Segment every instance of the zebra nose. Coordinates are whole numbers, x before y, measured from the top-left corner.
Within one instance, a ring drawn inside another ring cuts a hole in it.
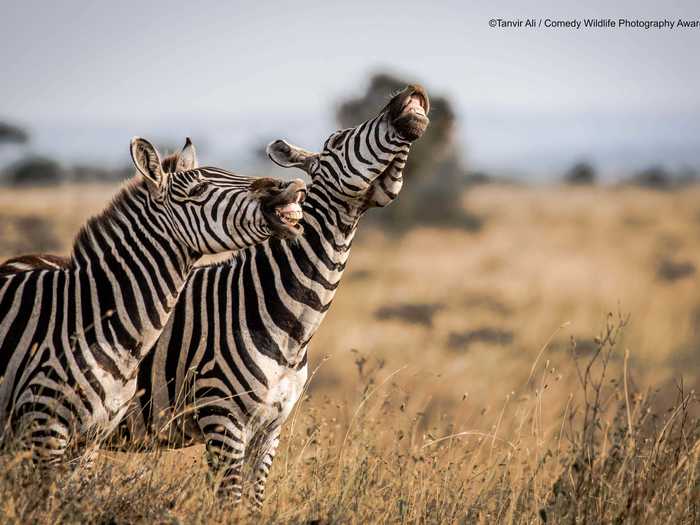
[[[296,193],[296,202],[301,203],[305,199],[306,193],[306,183],[301,179],[297,178],[290,181],[288,185],[287,191],[290,193]]]
[[[284,193],[287,195],[297,194],[296,202],[302,202],[306,194],[306,184],[303,180],[299,179],[292,179],[287,183],[287,187]]]

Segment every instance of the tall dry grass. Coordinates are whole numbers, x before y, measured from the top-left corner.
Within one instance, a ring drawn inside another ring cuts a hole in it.
[[[285,430],[262,516],[252,516],[213,497],[200,448],[139,454],[101,454],[93,467],[63,467],[50,473],[33,470],[19,454],[2,455],[0,510],[7,522],[218,522],[239,519],[255,522],[604,523],[698,523],[700,519],[700,429],[697,391],[700,344],[700,297],[695,266],[700,265],[700,191],[658,193],[640,190],[482,187],[465,196],[466,205],[485,220],[481,232],[418,230],[394,240],[376,231],[361,232],[345,278],[329,316],[311,345],[313,379]],[[28,216],[47,223],[61,252],[67,250],[74,224],[109,199],[111,188],[90,190],[0,195],[0,208],[6,216]],[[14,256],[0,241],[0,252]]]

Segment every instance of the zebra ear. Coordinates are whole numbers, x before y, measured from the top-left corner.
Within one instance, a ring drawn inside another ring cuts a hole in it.
[[[283,140],[277,140],[267,145],[266,151],[268,156],[273,162],[282,167],[295,167],[307,171],[310,164],[310,160],[317,157],[317,153],[310,152],[299,147],[290,144]]]
[[[199,167],[196,150],[189,137],[187,137],[183,148],[178,157],[175,171],[185,171],[195,169]]]
[[[137,169],[146,179],[154,189],[161,189],[165,184],[167,175],[162,168],[160,156],[154,146],[148,141],[139,137],[134,137],[131,141],[131,153],[132,159]]]

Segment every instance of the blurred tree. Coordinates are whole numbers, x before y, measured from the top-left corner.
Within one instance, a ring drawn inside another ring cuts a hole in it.
[[[632,177],[631,182],[637,185],[652,189],[657,189],[662,190],[669,189],[673,183],[673,177],[663,166],[652,166],[639,172]]]
[[[595,169],[589,162],[578,162],[571,167],[566,173],[563,180],[568,184],[577,185],[591,185],[596,183],[597,177]]]
[[[62,181],[63,175],[63,171],[58,163],[52,159],[36,156],[23,158],[7,169],[7,173],[5,178],[6,182],[12,185],[31,185],[56,184]]]
[[[462,164],[459,148],[455,135],[456,119],[452,104],[447,98],[432,94],[428,88],[430,99],[430,124],[425,134],[413,144],[404,173],[404,185],[398,203],[391,205],[380,213],[370,215],[396,230],[402,230],[421,224],[475,228],[479,226],[479,221],[464,211],[462,200],[467,174]],[[380,72],[371,77],[367,90],[362,96],[342,102],[337,109],[337,121],[342,128],[352,127],[375,116],[378,110],[386,104],[393,93],[399,91],[411,82]]]
[[[14,125],[4,122],[0,122],[0,144],[6,143],[9,144],[26,144],[29,140],[29,136],[26,131]]]
[[[475,171],[467,173],[466,183],[472,185],[478,185],[489,184],[494,182],[494,177],[487,172],[483,171]]]
[[[685,186],[693,184],[697,184],[700,180],[700,174],[697,169],[691,166],[683,166],[679,171],[677,175],[677,181],[680,186]]]

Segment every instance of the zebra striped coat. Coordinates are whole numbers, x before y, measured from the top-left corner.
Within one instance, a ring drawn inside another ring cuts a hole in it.
[[[17,258],[0,273],[0,420],[3,443],[11,436],[30,448],[36,460],[55,460],[63,455],[70,444],[90,431],[108,433],[119,422],[135,392],[138,364],[161,333],[189,273],[200,254],[240,248],[267,240],[272,233],[285,237],[297,236],[301,227],[285,223],[273,208],[295,202],[304,183],[249,178],[212,168],[196,168],[196,156],[189,139],[176,163],[177,173],[170,174],[163,169],[157,151],[146,140],[134,138],[131,145],[132,158],[141,175],[127,184],[103,213],[88,222],[77,237],[70,260],[61,265],[58,258],[44,258],[35,270],[30,262]]]
[[[209,462],[217,474],[220,490],[237,500],[242,496],[242,467],[250,468],[253,479],[253,506],[262,505],[265,484],[279,440],[280,429],[300,395],[307,378],[307,347],[330,307],[346,265],[358,221],[367,208],[385,206],[396,198],[403,184],[402,174],[411,142],[420,137],[428,125],[428,96],[420,86],[410,86],[392,99],[376,117],[356,127],[331,134],[320,153],[311,153],[278,140],[267,147],[270,158],[281,166],[302,168],[312,179],[303,208],[305,235],[294,241],[272,240],[237,253],[230,261],[194,270],[165,330],[139,369],[137,407],[129,414],[113,446],[157,441],[171,448],[206,442]]]

